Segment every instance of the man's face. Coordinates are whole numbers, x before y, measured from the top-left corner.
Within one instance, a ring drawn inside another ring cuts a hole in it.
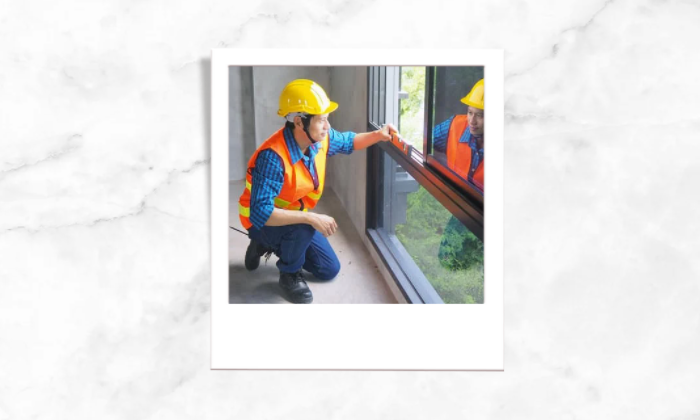
[[[484,111],[480,109],[470,106],[468,106],[468,114],[470,134],[478,136],[482,136],[484,132]]]
[[[311,122],[309,126],[309,132],[314,139],[318,141],[322,141],[328,133],[330,129],[330,124],[328,120],[329,114],[323,114],[319,115],[312,116]]]
[[[330,124],[328,120],[328,114],[321,114],[319,115],[314,115],[311,119],[308,129],[309,133],[314,140],[321,142],[329,132],[330,128]],[[301,122],[298,123],[301,129]]]

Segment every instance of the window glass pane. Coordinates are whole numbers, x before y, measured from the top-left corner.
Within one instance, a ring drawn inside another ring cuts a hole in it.
[[[483,149],[485,128],[483,123],[484,113],[484,104],[483,100],[484,84],[483,80],[484,70],[482,65],[472,67],[437,67],[435,75],[434,98],[433,157],[446,168],[482,192],[484,191],[484,157]]]
[[[404,140],[411,144],[418,150],[423,150],[425,83],[426,67],[401,67],[399,100],[400,99],[399,131]]]
[[[423,288],[431,286],[445,303],[483,303],[484,265],[483,243],[406,172],[402,170],[390,156],[385,154],[385,180],[384,229],[406,252],[407,258],[411,258],[428,282]]]

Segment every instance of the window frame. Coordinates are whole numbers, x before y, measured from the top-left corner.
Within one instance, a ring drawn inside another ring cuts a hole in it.
[[[381,210],[385,207],[383,193],[385,188],[382,173],[387,154],[424,188],[469,230],[483,242],[484,236],[484,215],[483,196],[469,188],[465,189],[455,178],[429,164],[424,155],[410,146],[405,152],[388,142],[381,142],[367,149],[366,222],[366,234],[407,301],[411,303],[444,303],[432,286],[432,285],[398,241],[392,239],[383,227]],[[378,130],[382,123],[398,121],[398,91],[393,83],[400,67],[375,66],[368,68],[368,131]],[[433,72],[426,71],[426,90],[423,152],[427,151],[432,139],[433,83],[428,83],[434,76],[434,67],[425,66]]]

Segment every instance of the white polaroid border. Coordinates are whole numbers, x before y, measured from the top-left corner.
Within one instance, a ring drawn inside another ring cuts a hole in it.
[[[212,258],[211,369],[444,370],[503,370],[503,208],[503,129],[504,123],[503,50],[411,50],[393,49],[371,50],[333,50],[213,49],[212,54],[212,114],[211,175],[212,197],[211,252]],[[228,204],[228,129],[229,95],[228,80],[229,66],[253,66],[257,65],[331,66],[412,65],[483,65],[485,69],[488,137],[487,148],[484,243],[485,249],[485,302],[481,304],[433,305],[388,304],[335,304],[313,305],[228,304]]]

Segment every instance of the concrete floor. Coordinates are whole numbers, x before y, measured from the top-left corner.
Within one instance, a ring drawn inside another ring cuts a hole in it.
[[[327,188],[314,211],[334,217],[338,225],[337,233],[328,238],[341,264],[340,274],[334,279],[327,282],[316,280],[309,272],[304,272],[308,284],[313,294],[315,303],[397,303],[352,223],[338,198],[332,190]],[[279,272],[276,267],[277,257],[273,255],[266,264],[263,258],[258,269],[251,272],[244,268],[244,255],[249,242],[248,237],[229,228],[229,303],[289,303],[281,294],[278,284]],[[242,227],[238,215],[238,200],[244,188],[244,181],[235,181],[229,183],[229,216],[230,226],[245,231]]]

